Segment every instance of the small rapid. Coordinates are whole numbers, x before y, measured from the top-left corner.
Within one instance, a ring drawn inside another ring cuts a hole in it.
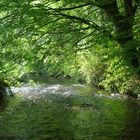
[[[24,85],[20,87],[11,87],[11,89],[14,94],[17,94],[22,97],[30,98],[34,98],[44,96],[48,94],[58,94],[66,96],[75,95],[75,96],[79,94],[76,93],[79,93],[79,88],[80,90],[81,88],[80,93],[86,93],[83,91],[87,90],[91,92],[89,93],[92,93],[91,87],[88,87],[84,85],[78,84],[65,85],[59,84],[53,84],[55,85],[49,84],[44,84],[46,85],[38,84],[33,85],[35,86],[31,85]]]

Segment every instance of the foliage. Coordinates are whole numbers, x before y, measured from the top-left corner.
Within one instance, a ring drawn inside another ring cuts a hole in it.
[[[104,76],[103,75],[105,71],[106,65],[103,61],[103,58],[98,54],[101,54],[101,52],[97,54],[96,51],[85,51],[78,54],[79,72],[85,77],[86,82],[89,84],[93,84],[94,86],[98,86],[100,82],[104,79]],[[98,47],[97,47],[98,49],[100,48]]]
[[[77,1],[71,0],[58,0],[60,1],[52,0],[1,0],[0,5],[0,30],[2,33],[0,36],[0,62],[1,66],[0,71],[0,79],[14,79],[26,73],[34,72],[39,73],[44,73],[48,75],[68,77],[75,77],[75,79],[86,79],[87,83],[91,83],[95,85],[102,85],[108,90],[115,90],[121,93],[125,93],[129,91],[139,94],[140,59],[139,54],[140,38],[139,34],[140,30],[139,22],[140,18],[140,2],[137,0],[126,0],[122,1],[118,0],[103,0],[101,1],[97,0],[89,1],[81,0]]]

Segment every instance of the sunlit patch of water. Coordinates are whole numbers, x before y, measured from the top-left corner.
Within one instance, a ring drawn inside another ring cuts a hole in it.
[[[79,92],[79,89],[84,89],[85,91],[85,86],[83,85],[77,84],[69,85],[65,86],[67,85],[54,84],[56,85],[39,85],[39,84],[34,86],[26,85],[19,87],[12,87],[11,89],[13,93],[18,94],[22,97],[30,99],[33,98],[39,98],[40,96],[44,96],[44,94],[61,94],[65,96],[69,96],[74,94],[76,95],[75,93]],[[83,93],[85,92],[83,91],[82,91]]]

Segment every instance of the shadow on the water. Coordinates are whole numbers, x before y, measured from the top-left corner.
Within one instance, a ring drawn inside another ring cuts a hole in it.
[[[129,98],[125,101],[127,110],[125,115],[124,126],[124,130],[122,136],[121,135],[121,140],[139,140],[140,138],[140,105],[139,101],[133,100],[131,97],[129,100]]]
[[[3,100],[0,100],[0,111],[4,108],[5,104]]]
[[[10,96],[8,95],[8,96],[5,96],[2,99],[0,99],[0,113],[1,111],[5,111],[5,109],[8,106],[9,102],[10,102],[15,99],[15,98],[13,94],[11,95]],[[11,100],[11,101],[10,101]]]

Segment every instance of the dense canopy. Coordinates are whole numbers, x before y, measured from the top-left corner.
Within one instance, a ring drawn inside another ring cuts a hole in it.
[[[58,75],[66,77],[69,76],[75,79],[82,80],[97,86],[101,86],[110,91],[116,91],[122,93],[128,93],[139,94],[140,90],[139,88],[140,64],[140,57],[139,53],[140,41],[140,4],[139,0],[88,0],[90,1],[82,0],[17,0],[1,0],[0,5],[0,29],[1,33],[0,38],[0,56],[1,54],[0,62],[1,66],[0,71],[0,77],[6,79],[14,79],[28,72],[32,72],[45,73],[49,75],[58,76]]]

